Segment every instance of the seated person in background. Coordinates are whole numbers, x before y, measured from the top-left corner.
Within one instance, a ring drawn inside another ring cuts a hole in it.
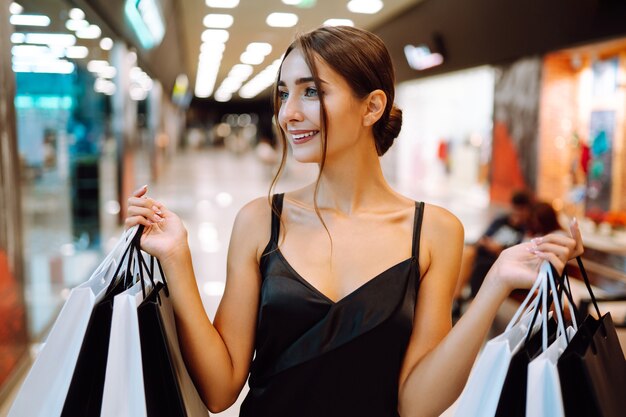
[[[475,245],[476,252],[470,277],[471,293],[472,298],[476,295],[487,273],[501,252],[507,248],[522,242],[525,236],[531,211],[532,202],[529,193],[522,191],[516,191],[511,198],[511,211],[507,214],[497,217],[489,226],[483,235]]]
[[[540,201],[535,203],[532,208],[531,214],[526,237],[528,239],[552,233],[566,234],[565,231],[559,223],[557,214],[551,204]]]

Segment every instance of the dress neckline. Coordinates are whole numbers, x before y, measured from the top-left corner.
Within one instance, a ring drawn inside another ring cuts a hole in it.
[[[337,300],[333,300],[321,291],[299,273],[285,257],[279,248],[276,248],[275,251],[278,255],[284,264],[293,274],[297,279],[300,282],[314,293],[332,305],[337,305],[343,303],[352,298],[369,287],[373,283],[390,271],[394,269],[402,266],[405,264],[415,260],[415,256],[414,255],[389,267],[371,278],[367,280],[353,290],[348,293]]]

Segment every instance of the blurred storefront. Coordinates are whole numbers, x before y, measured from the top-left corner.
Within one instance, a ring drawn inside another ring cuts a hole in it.
[[[0,2],[0,20],[11,25],[0,24],[0,121],[2,173],[0,179],[0,314],[3,318],[0,328],[0,399],[8,387],[5,383],[23,360],[27,360],[28,346],[42,340],[72,288],[85,280],[120,232],[126,197],[139,181],[148,183],[158,176],[162,165],[176,147],[183,128],[184,112],[172,102],[162,85],[141,68],[142,61],[131,44],[121,38],[89,7],[75,8],[76,2],[62,0],[40,1],[25,0],[17,2]]]
[[[538,155],[539,173],[537,191],[540,196],[550,201],[567,215],[583,219],[583,227],[593,236],[604,238],[604,247],[626,248],[626,37],[605,42],[591,44],[547,54],[543,60],[543,68]]]

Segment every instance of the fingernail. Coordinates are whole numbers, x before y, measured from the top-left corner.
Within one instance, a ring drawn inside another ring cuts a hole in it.
[[[163,220],[163,218],[157,214],[156,213],[153,217],[153,219],[157,222],[161,222],[159,221]]]
[[[162,213],[156,205],[155,204],[152,208],[153,211],[155,211],[155,213],[160,214],[158,215],[162,214]]]
[[[149,186],[146,184],[142,186],[141,189],[145,189]]]
[[[542,243],[542,240],[544,240],[540,237],[536,238],[530,239],[534,246],[535,245]]]
[[[151,226],[153,225],[153,222],[149,220],[147,220],[148,225]]]
[[[577,218],[575,217],[573,217],[572,222],[573,225],[576,225],[578,222]]]

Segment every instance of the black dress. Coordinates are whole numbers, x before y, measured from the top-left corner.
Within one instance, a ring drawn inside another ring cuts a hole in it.
[[[414,312],[419,284],[419,240],[424,203],[416,203],[412,252],[413,256],[389,268],[337,302],[333,302],[304,279],[289,265],[277,246],[280,226],[280,215],[273,214],[271,238],[262,256],[260,265],[262,280],[255,347],[256,355],[252,364],[249,382],[250,390],[241,407],[240,417],[368,416],[377,417],[398,416],[397,407],[399,373],[412,330]],[[282,210],[283,194],[273,196],[273,205],[279,214]]]

